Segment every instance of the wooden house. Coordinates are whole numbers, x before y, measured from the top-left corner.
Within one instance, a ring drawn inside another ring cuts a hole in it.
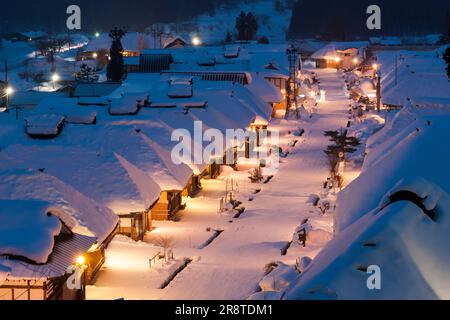
[[[35,200],[1,200],[2,211],[1,215],[7,216],[10,222],[5,232],[10,232],[14,229],[18,237],[23,237],[25,233],[30,241],[43,244],[37,247],[29,247],[21,241],[16,241],[13,235],[8,239],[3,238],[0,242],[0,296],[2,300],[81,300],[85,298],[85,286],[91,283],[105,259],[104,250],[114,234],[114,230],[99,244],[97,238],[80,234],[73,232],[66,222],[70,223],[67,216],[62,219],[64,209],[56,207],[47,202]],[[48,232],[47,228],[54,228],[53,232]],[[77,284],[73,286],[68,285],[69,282]]]

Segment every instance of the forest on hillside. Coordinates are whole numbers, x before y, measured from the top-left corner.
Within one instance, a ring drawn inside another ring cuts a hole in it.
[[[325,40],[353,40],[358,37],[365,38],[378,35],[417,36],[429,34],[446,34],[450,25],[450,0],[419,0],[415,1],[407,0],[345,0],[341,1],[331,0],[300,0],[294,8],[289,34],[292,37],[321,38]],[[366,23],[368,16],[366,12],[368,5],[376,4],[380,6],[381,12],[382,29],[378,31],[367,30]]]

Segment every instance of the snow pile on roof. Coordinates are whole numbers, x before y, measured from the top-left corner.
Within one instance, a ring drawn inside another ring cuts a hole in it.
[[[72,102],[74,99],[55,99],[49,98],[41,101],[33,110],[33,115],[43,115],[52,114],[62,116],[64,117],[66,122],[76,124],[91,124],[95,123],[97,115],[96,111],[83,108],[76,106],[72,103],[65,103],[68,102]]]
[[[279,89],[262,77],[256,74],[252,74],[252,79],[250,83],[246,87],[254,94],[259,97],[263,100],[268,103],[281,103],[284,99]]]
[[[382,51],[377,54],[377,59],[379,64],[382,77],[382,95],[383,103],[392,105],[403,106],[406,98],[428,100],[429,98],[434,99],[450,99],[450,93],[448,79],[445,70],[446,66],[444,61],[437,51],[433,52],[405,51]],[[397,68],[395,67],[397,58]],[[395,71],[397,69],[397,76]]]
[[[450,182],[447,171],[450,149],[443,147],[447,144],[450,121],[450,109],[437,109],[408,107],[399,113],[397,117],[368,142],[368,153],[362,174],[338,195],[336,218],[337,237],[322,251],[305,271],[301,278],[286,291],[285,298],[292,299],[450,299],[450,291],[446,285],[450,278],[450,256],[446,246],[450,239]],[[367,280],[370,275],[365,271],[371,266],[381,267],[382,290],[367,290]]]
[[[54,114],[45,114],[41,115],[37,114],[38,115],[31,115],[25,119],[26,123],[26,131],[28,135],[33,136],[55,136],[59,134],[62,129],[65,118],[62,116]]]
[[[137,114],[140,108],[145,105],[148,101],[148,95],[145,93],[126,93],[128,94],[123,94],[121,98],[115,99],[110,99],[109,113],[112,115],[133,115]]]
[[[48,214],[57,209],[52,207],[49,203],[40,201],[20,200],[21,201],[0,200],[0,255],[6,255],[26,258],[37,263],[46,263],[49,256],[53,249],[55,236],[59,235],[62,225],[59,219],[53,215]]]
[[[192,85],[189,83],[172,83],[169,88],[168,95],[171,98],[189,98],[193,96],[193,92]]]
[[[95,202],[55,177],[40,172],[36,170],[0,170],[0,193],[3,199],[16,200],[30,200],[43,201],[60,210],[54,213],[74,232],[98,238],[100,244],[112,232],[118,222],[118,218],[108,209]]]

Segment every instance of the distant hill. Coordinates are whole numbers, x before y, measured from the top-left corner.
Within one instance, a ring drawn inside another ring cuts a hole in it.
[[[289,31],[290,37],[301,37],[314,38],[319,36],[326,40],[352,40],[358,37],[365,37],[381,35],[386,36],[392,35],[403,36],[418,36],[435,33],[446,34],[450,25],[450,0],[394,0],[345,0],[340,1],[332,0],[300,0],[295,7]],[[366,10],[368,6],[374,4],[379,5],[382,11],[382,31],[372,31],[367,29],[366,24],[367,17]]]
[[[228,0],[195,0],[191,1],[183,0],[81,0],[75,1],[71,0],[15,0],[2,3],[0,10],[0,27],[2,33],[32,29],[37,28],[41,30],[61,32],[65,30],[67,16],[66,9],[69,5],[78,4],[82,10],[82,32],[98,30],[106,30],[114,26],[124,27],[130,29],[137,29],[146,27],[158,22],[173,22],[191,18],[201,13],[214,11],[215,3],[220,3]]]

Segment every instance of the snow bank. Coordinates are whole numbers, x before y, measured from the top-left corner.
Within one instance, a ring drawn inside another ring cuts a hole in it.
[[[283,291],[287,288],[289,284],[296,280],[299,275],[298,271],[294,267],[281,263],[276,268],[266,276],[259,282],[259,285],[263,291],[275,291],[279,292]]]
[[[62,225],[58,218],[53,215],[47,215],[57,208],[53,208],[48,202],[25,200],[0,200],[0,255],[7,255],[27,258],[37,263],[46,263],[49,256],[53,250],[54,242],[54,237],[60,233]]]
[[[418,195],[433,198],[426,206],[435,210],[436,219],[432,219],[416,204],[408,200],[391,201],[386,205],[365,215],[352,225],[340,233],[316,258],[298,281],[289,288],[283,297],[287,299],[320,299],[327,298],[350,299],[450,299],[450,290],[447,285],[450,278],[450,256],[447,249],[447,244],[450,239],[450,198],[447,192],[426,180],[417,180],[413,182],[399,183],[396,188],[386,194],[387,198],[396,190],[410,190]],[[378,266],[381,271],[381,290],[368,290],[367,280],[371,274],[365,271],[371,266]]]

